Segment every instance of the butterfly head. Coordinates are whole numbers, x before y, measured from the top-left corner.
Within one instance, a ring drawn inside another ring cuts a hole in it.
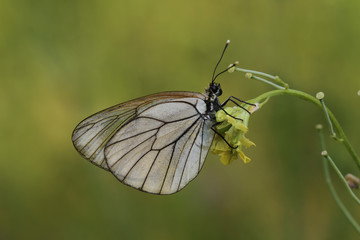
[[[209,86],[209,92],[216,96],[217,97],[221,96],[222,95],[222,91],[221,87],[219,83],[211,82]]]

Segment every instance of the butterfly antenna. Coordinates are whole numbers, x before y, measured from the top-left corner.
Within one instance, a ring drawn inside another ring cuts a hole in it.
[[[240,63],[237,61],[232,64],[227,68],[226,69],[219,73],[213,78],[212,82],[214,82],[218,76],[224,73],[230,69],[234,67]]]
[[[224,54],[230,42],[230,40],[227,40],[226,44],[221,55],[219,60],[216,65],[212,76],[212,83],[213,83],[216,77],[215,74],[218,66],[221,61]]]

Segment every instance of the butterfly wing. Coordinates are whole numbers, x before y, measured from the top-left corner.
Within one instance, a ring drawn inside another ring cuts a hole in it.
[[[106,144],[110,139],[121,127],[126,125],[130,120],[135,118],[138,112],[142,111],[148,107],[158,103],[169,101],[173,99],[185,98],[190,97],[194,98],[205,99],[203,94],[192,92],[165,92],[147,96],[119,104],[99,112],[87,118],[78,124],[74,130],[72,136],[72,140],[75,147],[80,154],[94,164],[104,169],[109,170],[105,160],[104,149]]]
[[[105,147],[105,157],[110,170],[121,182],[143,191],[158,194],[171,194],[180,190],[184,187],[193,179],[197,176],[203,165],[214,136],[214,132],[210,128],[213,123],[212,121],[203,117],[206,110],[206,106],[203,95],[185,96],[180,98],[159,102],[139,108],[136,115],[119,129],[111,138],[107,143]]]
[[[105,161],[104,152],[104,147],[107,142],[118,129],[136,115],[136,104],[128,104],[124,103],[107,109],[93,115],[84,120],[77,125],[73,132],[72,136],[72,140],[75,147],[80,154],[94,164],[104,169],[108,169]]]

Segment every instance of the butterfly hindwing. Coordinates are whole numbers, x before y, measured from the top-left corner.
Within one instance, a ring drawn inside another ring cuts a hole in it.
[[[117,131],[107,143],[105,149],[105,154],[106,160],[111,172],[122,182],[133,187],[147,192],[159,194],[170,194],[179,191],[193,179],[197,176],[202,167],[214,135],[209,126],[209,121],[205,120],[202,115],[206,110],[206,105],[203,99],[191,97],[186,98],[184,97],[154,104],[140,109],[135,117]]]

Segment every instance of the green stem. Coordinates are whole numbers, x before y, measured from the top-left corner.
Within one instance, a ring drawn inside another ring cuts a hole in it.
[[[322,129],[322,125],[318,124],[321,126],[317,127],[317,129],[319,134],[322,153],[327,153],[323,155],[323,158],[328,161],[334,170],[345,186],[345,187],[357,204],[360,205],[360,201],[354,193],[348,184],[346,180],[343,175],[327,152],[325,144],[325,142]],[[324,163],[326,179],[327,179],[327,183],[332,185],[331,183],[331,179],[330,181],[326,178],[330,176],[328,172],[328,163]]]
[[[331,137],[336,138],[337,138],[336,135],[335,131],[334,130],[333,125],[328,113],[327,108],[326,106],[323,98],[322,98],[318,100],[320,101],[320,102],[324,111],[324,113],[329,124],[330,129],[331,133]]]
[[[290,89],[286,89],[282,90],[275,90],[267,92],[259,96],[254,99],[252,99],[252,102],[258,102],[260,107],[271,97],[273,96],[284,95],[289,95],[296,96],[302,99],[313,103],[317,106],[321,108],[322,108],[322,106],[319,100],[311,95],[301,91]],[[337,120],[332,112],[327,108],[327,109],[330,119],[334,126],[338,134],[338,135],[342,141],[341,141],[352,157],[359,169],[360,169],[360,159],[359,157],[350,143],[345,134],[340,124]]]
[[[287,83],[286,83],[281,79],[277,76],[273,76],[269,74],[257,71],[251,70],[235,67],[235,69],[233,70],[245,73],[245,75],[246,77],[255,79],[262,82],[266,83],[275,87],[275,88],[282,89],[288,89],[289,87]],[[265,78],[271,79],[272,80],[269,80],[265,79]],[[264,78],[262,78],[262,77],[266,77]],[[261,77],[258,76],[263,76]]]
[[[327,159],[327,160],[335,171],[338,176],[341,180],[345,186],[345,187],[350,194],[353,199],[355,200],[358,205],[360,205],[360,201],[351,189],[348,184],[346,180],[339,169],[338,169],[336,165],[332,159],[329,155],[324,156],[324,158]]]
[[[335,189],[332,183],[330,176],[329,168],[327,159],[325,158],[327,157],[323,157],[323,161],[325,174],[326,181],[328,185],[330,191],[334,199],[341,210],[344,214],[345,216],[358,232],[360,233],[360,227],[350,213],[346,208],[337,194]]]
[[[266,83],[276,88],[281,89],[285,89],[285,87],[277,85],[277,84],[267,80],[263,78],[259,77],[255,75],[252,75],[251,78],[252,78],[259,81]]]
[[[238,71],[246,73],[250,73],[262,76],[275,80],[276,77],[269,74],[257,71],[245,69],[244,68],[240,68],[236,67],[235,70],[236,71]]]
[[[343,203],[336,192],[336,191],[332,183],[332,182],[329,169],[329,162],[335,171],[342,181],[346,186],[347,189],[358,204],[360,204],[360,201],[352,191],[340,171],[336,166],[336,165],[328,154],[326,150],[325,142],[322,130],[322,126],[320,125],[317,129],[319,134],[321,147],[322,151],[323,161],[324,170],[326,182],[333,197],[336,203],[344,214],[345,216],[358,232],[360,233],[360,227],[356,221],[352,216]]]

